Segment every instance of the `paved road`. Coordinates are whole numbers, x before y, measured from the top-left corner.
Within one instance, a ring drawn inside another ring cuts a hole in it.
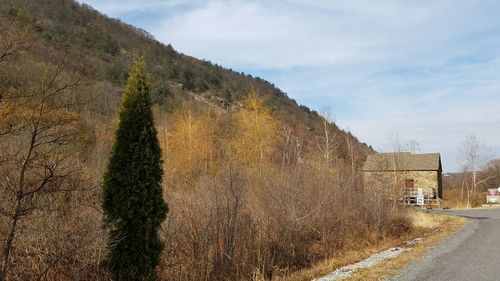
[[[389,280],[414,281],[425,281],[429,280],[444,281],[448,280],[459,281],[467,281],[500,280],[500,208],[493,209],[461,210],[444,210],[435,212],[443,213],[466,217],[468,218],[468,224],[461,230],[456,233],[439,245],[431,248],[427,252],[423,257],[412,263],[401,272]]]

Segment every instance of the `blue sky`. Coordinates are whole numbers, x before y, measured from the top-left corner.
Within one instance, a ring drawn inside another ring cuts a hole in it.
[[[121,0],[84,0],[90,5],[107,15],[147,30],[161,42],[170,43],[178,51],[271,81],[299,102],[319,111],[326,106],[330,108],[337,124],[380,151],[392,151],[395,137],[403,147],[410,140],[417,140],[421,152],[441,152],[445,171],[459,170],[459,148],[468,135],[475,134],[489,149],[489,154],[500,156],[500,24],[499,15],[500,1],[494,0],[422,0],[418,1],[334,0],[236,0],[214,1],[182,0],[147,0],[143,1]]]

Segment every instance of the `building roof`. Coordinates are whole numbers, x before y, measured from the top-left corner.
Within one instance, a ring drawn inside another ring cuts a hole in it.
[[[439,153],[419,154],[412,154],[408,152],[402,152],[400,153],[381,153],[372,155],[368,155],[367,159],[363,168],[363,171],[441,171],[441,161]]]

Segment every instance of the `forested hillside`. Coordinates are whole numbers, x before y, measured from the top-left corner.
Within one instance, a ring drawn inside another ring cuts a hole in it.
[[[52,63],[62,60],[66,63],[65,70],[83,76],[94,88],[92,97],[86,97],[91,104],[87,105],[99,114],[113,115],[122,89],[126,81],[129,63],[136,57],[141,57],[146,61],[151,77],[153,97],[163,110],[172,111],[179,107],[185,102],[193,100],[195,96],[188,94],[193,93],[223,107],[227,107],[242,99],[251,89],[263,97],[274,113],[281,121],[307,131],[306,136],[322,136],[324,132],[322,121],[318,113],[298,104],[279,89],[265,80],[224,68],[210,62],[199,60],[177,52],[171,46],[160,43],[145,31],[104,16],[97,11],[86,5],[67,0],[59,1],[33,1],[22,0],[18,1],[2,1],[2,16],[15,13],[12,9],[22,8],[23,12],[18,19],[21,26],[35,24],[38,29],[39,45],[34,56],[34,60]],[[354,137],[339,130],[334,123],[330,129],[339,135],[340,152],[345,159],[347,155],[346,137],[350,138],[361,152],[359,160],[363,161],[363,155],[370,150],[364,145],[357,145],[358,141]]]
[[[137,59],[144,61],[153,100],[154,120],[163,157],[163,194],[169,206],[167,218],[158,234],[165,245],[156,274],[160,280],[267,280],[286,275],[326,258],[351,250],[398,238],[411,230],[411,225],[403,212],[372,187],[363,187],[359,170],[370,148],[305,106],[300,106],[271,83],[178,53],[172,47],[161,44],[144,31],[106,17],[89,7],[70,0],[16,1],[0,0],[0,234],[1,258],[0,279],[9,280],[110,280],[107,237],[111,227],[103,221],[102,182],[118,121],[118,112],[132,62]]]

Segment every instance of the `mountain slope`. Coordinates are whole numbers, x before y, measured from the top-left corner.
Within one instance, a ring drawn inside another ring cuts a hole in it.
[[[272,84],[262,79],[227,69],[207,61],[197,59],[177,52],[171,46],[160,43],[145,31],[126,24],[118,20],[108,18],[87,5],[78,3],[72,0],[43,0],[39,1],[19,0],[14,2],[1,0],[1,17],[7,17],[17,9],[23,10],[19,19],[20,25],[36,24],[39,28],[38,36],[40,43],[36,51],[36,60],[52,63],[63,57],[67,65],[66,70],[82,76],[87,80],[93,94],[87,97],[88,109],[105,116],[114,116],[120,96],[127,77],[128,66],[134,57],[140,56],[146,61],[151,75],[153,97],[157,104],[166,111],[171,111],[184,103],[199,100],[207,101],[224,108],[238,101],[252,89],[264,97],[268,105],[272,107],[275,116],[288,125],[303,131],[310,141],[323,135],[324,131],[322,119],[317,112],[299,104]],[[339,140],[339,153],[344,159],[347,153],[347,142],[354,143],[360,155],[357,162],[362,162],[371,149],[366,144],[362,144],[352,135],[339,129],[335,124],[329,124]]]

